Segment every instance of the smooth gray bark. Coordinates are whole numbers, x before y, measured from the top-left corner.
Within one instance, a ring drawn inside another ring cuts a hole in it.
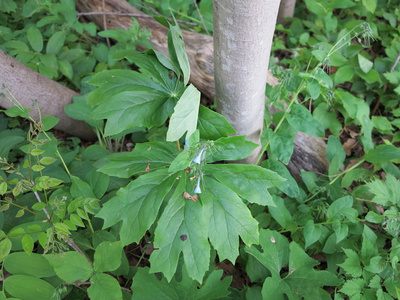
[[[281,0],[278,16],[277,23],[284,23],[283,19],[284,20],[286,18],[291,18],[294,16],[294,12],[296,3],[296,0]]]
[[[265,102],[265,89],[271,45],[279,7],[279,0],[251,0],[247,1],[213,0],[214,12],[214,60],[216,95],[218,111],[225,116],[240,135],[247,135],[247,139],[260,145],[260,138],[263,126],[263,122]],[[249,163],[254,163],[262,147],[258,147],[249,158],[242,162]]]

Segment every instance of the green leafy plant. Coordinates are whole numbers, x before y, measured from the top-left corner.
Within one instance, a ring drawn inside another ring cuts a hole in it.
[[[0,297],[27,299],[239,299],[396,299],[400,297],[399,270],[399,181],[398,116],[398,66],[395,62],[398,33],[396,11],[391,4],[367,0],[357,3],[349,1],[318,2],[308,1],[298,4],[310,12],[304,20],[294,19],[288,28],[278,27],[280,38],[275,39],[275,55],[291,53],[295,59],[287,56],[272,68],[282,84],[267,88],[268,104],[282,109],[271,116],[266,114],[262,146],[269,156],[259,166],[228,163],[248,156],[258,146],[239,136],[223,116],[200,104],[200,92],[189,83],[190,70],[180,30],[176,20],[157,19],[168,27],[169,58],[153,49],[139,53],[132,49],[141,36],[137,24],[129,31],[107,31],[98,34],[118,41],[109,50],[103,43],[89,48],[104,58],[91,72],[82,73],[81,94],[65,111],[72,117],[86,121],[98,134],[99,144],[83,148],[76,138],[59,142],[51,131],[57,118],[45,117],[27,122],[19,117],[29,118],[29,110],[21,106],[4,85],[2,98],[16,105],[0,114],[0,182],[1,208],[0,255],[3,286]],[[317,137],[327,137],[327,158],[330,167],[326,175],[301,170],[301,180],[296,181],[286,167],[292,156],[294,139],[298,131]],[[53,22],[57,16],[65,24],[61,7],[71,3],[62,1],[59,7],[47,2],[36,8],[36,12],[49,11],[49,34],[40,31],[45,45],[59,29]],[[15,1],[2,1],[0,5],[3,15],[19,15]],[[234,266],[246,280],[236,285],[226,266]],[[194,9],[188,1],[180,1],[182,15],[194,15]],[[385,48],[367,47],[367,38],[372,38],[372,33]],[[71,17],[68,34],[79,32],[77,19]],[[167,2],[153,6],[164,11],[178,3]],[[34,21],[32,1],[23,5]],[[21,36],[36,34],[26,26]],[[30,48],[39,47],[38,39],[31,39]],[[125,69],[130,63],[137,66],[136,71]],[[358,17],[365,16],[372,22],[366,23]],[[200,1],[204,8],[210,1]]]

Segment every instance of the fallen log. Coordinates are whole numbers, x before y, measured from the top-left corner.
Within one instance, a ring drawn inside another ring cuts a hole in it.
[[[64,111],[64,107],[72,102],[72,98],[80,94],[38,73],[26,66],[0,50],[0,63],[1,67],[0,78],[0,83],[3,88],[2,92],[7,95],[10,92],[21,105],[27,108],[31,108],[30,115],[34,120],[39,121],[39,113],[36,107],[32,107],[32,101],[35,100],[40,108],[42,116],[52,115],[60,119],[59,123],[54,127],[69,134],[75,136],[88,140],[92,140],[96,139],[96,135],[92,130],[85,122],[75,120],[67,116]],[[7,109],[15,105],[6,98],[0,98],[0,106]]]
[[[78,11],[84,15],[88,12],[87,18],[95,23],[100,27],[104,29],[113,29],[118,28],[127,29],[132,26],[131,16],[134,16],[141,26],[149,29],[152,35],[149,40],[154,49],[168,56],[167,37],[167,29],[152,18],[136,9],[127,2],[123,0],[77,0],[76,5]],[[213,37],[206,35],[182,30],[184,40],[191,69],[191,75],[190,80],[205,96],[211,99],[215,98],[214,72]],[[297,179],[300,179],[300,169],[321,173],[326,173],[329,164],[326,157],[326,144],[322,139],[311,137],[303,133],[299,132],[295,140],[294,152],[288,167],[293,176]],[[276,85],[277,83],[273,76],[268,76],[267,82],[272,85]],[[105,14],[95,14],[97,13],[107,13]],[[144,49],[139,47],[139,51]]]

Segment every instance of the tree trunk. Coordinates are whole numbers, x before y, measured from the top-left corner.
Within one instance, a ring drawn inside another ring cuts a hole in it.
[[[271,46],[280,1],[271,0],[236,1],[226,0],[213,1],[214,15],[214,63],[216,94],[218,111],[227,118],[230,123],[240,135],[246,135],[248,140],[260,145],[260,139],[263,127],[265,100],[265,90]],[[250,157],[241,162],[248,163],[254,163],[262,150],[259,145]]]
[[[281,24],[283,23],[284,24],[286,22],[282,21],[286,18],[291,18],[294,16],[294,12],[295,8],[296,0],[281,0],[278,16],[277,23]]]
[[[95,134],[85,122],[72,119],[68,117],[64,111],[64,107],[72,101],[73,96],[78,96],[79,94],[72,90],[65,87],[38,73],[27,67],[0,50],[0,63],[1,67],[0,78],[0,84],[11,92],[14,97],[26,108],[31,108],[30,115],[34,120],[39,120],[39,113],[36,107],[32,107],[32,101],[36,99],[41,111],[42,116],[52,115],[60,119],[59,123],[54,127],[69,134],[88,140],[92,140],[96,138]],[[7,98],[1,98],[0,105],[7,109],[14,106]],[[8,93],[4,88],[1,92]]]

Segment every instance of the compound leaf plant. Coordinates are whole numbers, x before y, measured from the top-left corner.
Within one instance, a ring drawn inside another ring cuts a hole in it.
[[[0,257],[3,282],[0,299],[158,299],[400,299],[399,180],[398,163],[400,159],[396,133],[390,141],[393,127],[399,125],[399,101],[381,96],[385,109],[394,108],[391,118],[371,116],[369,103],[360,98],[364,90],[370,95],[379,82],[387,82],[386,93],[398,94],[399,66],[384,71],[383,60],[373,62],[361,43],[353,42],[370,36],[371,30],[367,23],[353,22],[336,34],[337,23],[347,14],[334,15],[328,10],[354,7],[355,13],[378,11],[393,24],[395,15],[382,12],[382,5],[371,0],[356,4],[348,1],[326,2],[326,9],[312,1],[301,2],[314,14],[302,23],[296,18],[288,30],[277,26],[289,36],[284,51],[305,52],[296,60],[283,59],[290,69],[273,68],[282,83],[275,87],[267,86],[268,104],[283,109],[271,116],[265,115],[262,146],[269,156],[260,166],[226,163],[248,157],[258,145],[239,136],[223,116],[200,104],[200,92],[189,82],[190,70],[181,32],[175,20],[156,19],[168,27],[168,57],[154,50],[137,53],[129,43],[115,44],[106,59],[122,69],[105,67],[79,81],[81,74],[73,79],[74,84],[81,87],[81,94],[64,110],[72,117],[86,121],[99,136],[99,143],[84,149],[76,138],[59,142],[51,130],[59,120],[49,115],[26,123],[30,109],[22,107],[7,86],[2,86],[1,100],[11,101],[16,105],[0,114],[0,196]],[[296,182],[286,167],[293,152],[293,141],[298,130],[322,138],[328,130],[332,133],[327,140],[328,175],[318,177],[316,173],[301,171],[302,182]],[[356,161],[350,160],[340,140],[343,126],[358,126],[359,142],[363,150]],[[217,268],[224,264],[240,266],[250,282],[241,290],[234,288],[233,278]],[[43,48],[35,25],[25,29],[30,48],[38,52]],[[361,78],[354,94],[337,86],[353,78]],[[127,134],[134,142],[126,152],[111,153],[109,149],[118,149]],[[126,37],[122,31],[106,31],[103,36]],[[141,248],[139,258],[131,258],[130,253],[133,247]],[[12,9],[10,0],[0,2],[0,8]],[[310,45],[314,50],[299,50],[297,43]],[[304,25],[315,35],[295,31]],[[339,68],[332,76],[325,71],[330,66]],[[381,169],[386,173],[382,181],[375,173]],[[376,132],[387,135],[377,144]],[[54,27],[50,33],[40,33],[45,38],[55,35]],[[126,69],[129,64],[135,64],[137,71]],[[275,47],[281,47],[278,37],[274,42]],[[343,117],[343,124],[336,119],[339,114]],[[328,40],[320,33],[325,28]],[[304,104],[314,108],[313,114]],[[388,26],[380,24],[387,32]]]
[[[161,272],[169,282],[176,272],[181,251],[188,276],[202,284],[204,274],[208,271],[211,254],[211,246],[216,250],[221,260],[228,259],[234,263],[239,254],[239,237],[248,245],[259,243],[258,224],[244,202],[274,205],[266,187],[276,187],[285,180],[272,171],[254,165],[221,164],[215,165],[209,163],[227,160],[239,160],[250,155],[256,145],[245,140],[243,136],[227,136],[235,131],[224,118],[205,107],[200,107],[200,94],[193,85],[186,86],[189,74],[188,63],[179,28],[170,25],[169,37],[171,35],[170,59],[152,50],[143,53],[121,52],[116,56],[130,60],[139,66],[141,73],[130,71],[104,71],[94,76],[89,82],[100,87],[88,95],[88,103],[99,105],[93,110],[92,118],[107,118],[105,134],[117,134],[135,127],[160,127],[170,118],[165,141],[154,141],[137,145],[133,151],[123,156],[117,155],[106,158],[109,162],[99,170],[106,174],[124,177],[139,176],[135,180],[119,190],[114,197],[107,201],[96,216],[104,220],[104,229],[123,221],[119,231],[122,244],[137,243],[154,224],[154,251],[150,257],[151,266],[150,273]],[[184,149],[179,152],[179,141],[181,137],[185,143]],[[120,167],[129,172],[119,171]]]

